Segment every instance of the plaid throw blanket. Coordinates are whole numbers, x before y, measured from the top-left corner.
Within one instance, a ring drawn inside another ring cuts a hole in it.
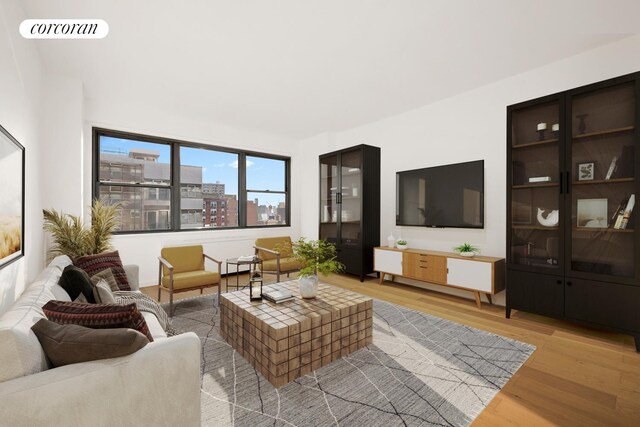
[[[176,335],[176,333],[171,325],[171,321],[164,309],[154,300],[146,295],[135,291],[118,291],[113,292],[115,300],[119,304],[127,304],[133,302],[135,303],[139,311],[148,312],[155,315],[168,336]]]

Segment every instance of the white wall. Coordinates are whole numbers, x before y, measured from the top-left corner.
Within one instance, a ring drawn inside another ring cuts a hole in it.
[[[68,142],[64,150],[83,148],[82,178],[83,177],[82,200],[85,206],[85,215],[91,200],[91,166],[92,146],[91,135],[92,127],[100,127],[213,145],[237,148],[291,157],[292,188],[291,227],[266,228],[246,230],[209,230],[185,232],[136,235],[121,235],[113,237],[115,248],[119,250],[124,263],[131,263],[140,265],[140,282],[144,286],[157,284],[158,258],[162,247],[174,245],[203,244],[206,253],[223,261],[228,258],[251,254],[254,241],[258,237],[267,236],[290,235],[295,238],[299,235],[301,212],[301,194],[300,179],[302,163],[300,159],[297,141],[255,131],[239,129],[185,117],[178,111],[163,111],[151,105],[117,105],[109,101],[84,100],[83,142],[78,139]]]
[[[381,242],[385,242],[389,234],[407,239],[410,247],[448,251],[461,242],[470,242],[480,247],[483,254],[504,257],[506,250],[506,109],[508,105],[640,70],[640,36],[634,36],[604,47],[581,54],[405,113],[336,134],[323,134],[301,142],[306,174],[304,188],[318,188],[318,155],[329,151],[363,143],[381,147]],[[395,173],[399,171],[480,159],[485,159],[485,228],[481,230],[453,229],[435,229],[395,226]],[[316,191],[303,194],[303,205],[314,207],[309,212],[305,209],[301,233],[308,236],[317,236],[318,210]],[[496,298],[498,303],[504,303],[504,292]],[[471,294],[452,291],[457,294],[467,296]],[[444,287],[436,287],[442,291],[449,292]]]
[[[41,80],[41,63],[32,42],[22,39],[17,32],[18,25],[24,18],[19,2],[1,2],[0,10],[0,124],[26,148],[25,213],[26,232],[24,239],[26,256],[0,270],[0,313],[4,312],[22,292],[25,286],[36,276],[43,266],[41,196],[42,192],[41,151],[43,145],[41,132],[39,99]]]

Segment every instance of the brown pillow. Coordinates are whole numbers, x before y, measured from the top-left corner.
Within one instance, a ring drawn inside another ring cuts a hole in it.
[[[123,328],[115,329],[93,329],[76,325],[60,325],[45,319],[41,319],[31,328],[36,335],[48,359],[54,367],[63,366],[68,364],[126,356],[135,352],[150,342],[144,335],[137,331]]]
[[[106,281],[113,292],[119,291],[120,289],[111,268],[108,268],[90,277],[91,282],[95,285],[102,279]]]
[[[97,329],[128,328],[136,330],[142,333],[151,341],[154,340],[142,315],[138,310],[135,303],[122,305],[118,304],[87,304],[55,300],[51,300],[43,306],[44,313],[48,319],[59,324],[72,324]]]
[[[93,276],[102,271],[110,268],[118,285],[119,290],[130,291],[131,289],[128,283],[127,277],[117,250],[113,252],[107,252],[99,254],[79,257],[73,260],[74,265],[86,271],[89,276]]]

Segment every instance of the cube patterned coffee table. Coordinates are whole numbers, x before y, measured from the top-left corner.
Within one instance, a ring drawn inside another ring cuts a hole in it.
[[[220,302],[220,330],[223,338],[276,388],[372,343],[372,298],[324,284],[319,284],[317,297],[313,299],[302,299],[299,295],[298,284],[295,280],[263,287],[265,292],[272,290],[288,290],[295,296],[294,300],[277,304],[266,301],[249,302],[249,290],[244,290],[222,294]]]

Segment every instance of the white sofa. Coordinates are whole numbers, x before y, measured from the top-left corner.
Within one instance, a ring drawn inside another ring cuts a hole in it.
[[[69,300],[68,294],[57,284],[63,268],[71,263],[68,257],[57,257],[24,292],[9,310],[0,317],[0,425],[23,426],[126,426],[167,425],[200,426],[200,340],[196,334],[190,333],[167,337],[156,317],[148,312],[143,314],[154,340],[136,353],[124,357],[81,363],[50,369],[38,340],[30,327],[45,316],[41,308],[50,299]],[[137,266],[125,266],[132,290],[138,290]]]

